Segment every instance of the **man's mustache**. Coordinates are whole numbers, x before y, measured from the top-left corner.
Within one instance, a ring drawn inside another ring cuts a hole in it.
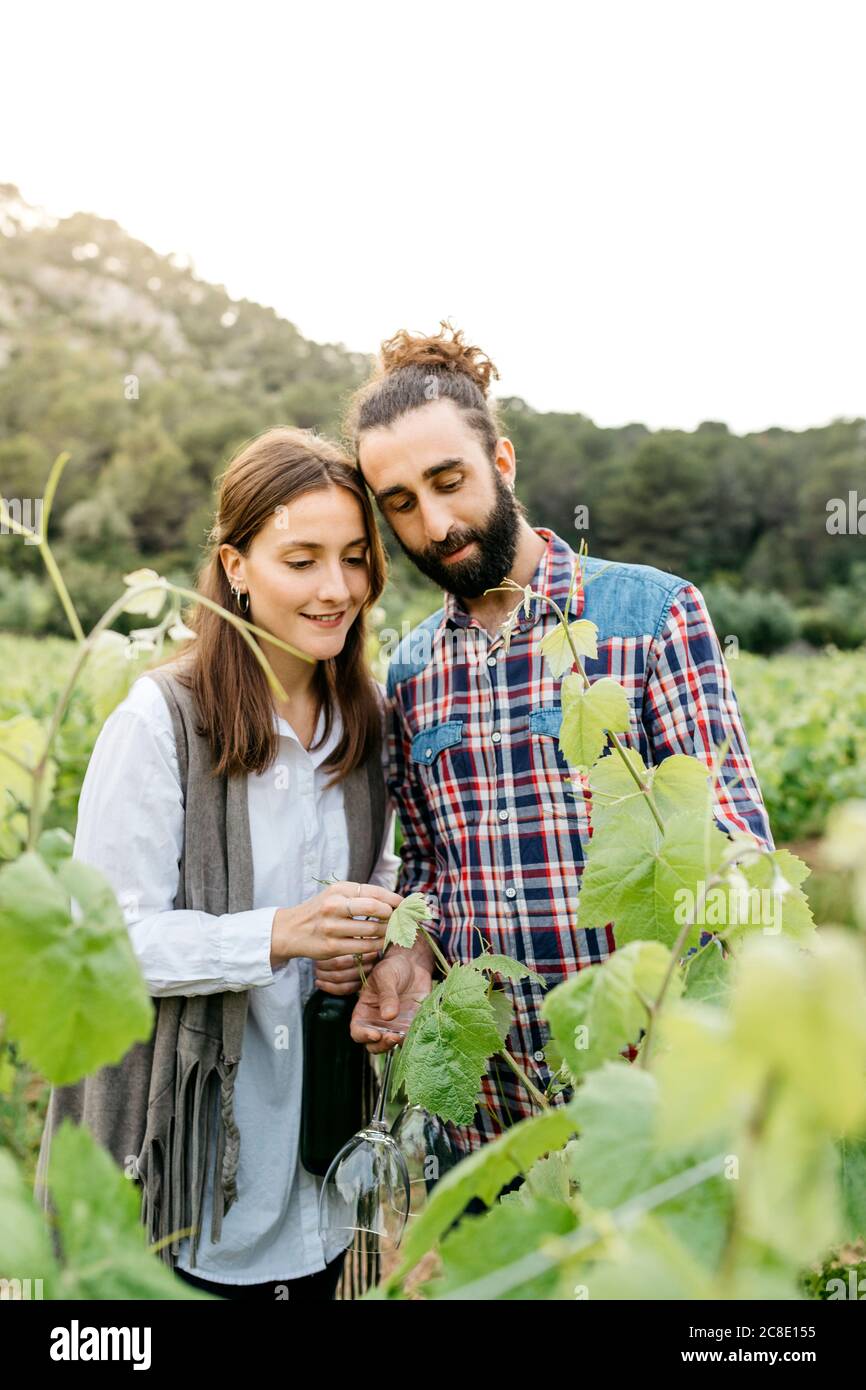
[[[472,541],[476,541],[480,538],[474,534],[469,534],[464,539],[460,540],[456,543],[452,542],[446,547],[444,543],[428,549],[425,553],[425,557],[430,560],[435,560],[447,557],[462,549]]]

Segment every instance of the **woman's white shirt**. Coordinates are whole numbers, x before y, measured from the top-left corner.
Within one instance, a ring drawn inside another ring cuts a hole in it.
[[[212,1173],[209,1167],[195,1273],[216,1282],[249,1283],[284,1281],[321,1270],[326,1263],[318,1231],[318,1194],[321,1180],[306,1172],[298,1158],[302,1085],[302,1009],[314,986],[314,962],[295,957],[273,971],[270,964],[272,921],[277,908],[295,906],[321,891],[324,879],[348,877],[349,853],[342,784],[325,789],[328,773],[322,765],[342,734],[339,711],[324,745],[308,753],[285,718],[276,719],[280,746],[275,764],[264,773],[247,775],[254,883],[253,907],[249,911],[219,915],[174,908],[184,836],[184,808],[170,711],[156,682],[142,675],[100,730],[83,782],[73,856],[101,870],[117,893],[143,975],[153,996],[190,995],[250,989],[249,1007],[235,1089],[235,1113],[241,1136],[237,1201],[224,1217],[220,1241],[211,1245]],[[394,889],[400,861],[394,852],[395,809],[389,800],[380,855],[370,882]],[[178,1264],[188,1271],[189,1239],[182,1240]],[[312,743],[321,736],[325,716],[321,717]]]

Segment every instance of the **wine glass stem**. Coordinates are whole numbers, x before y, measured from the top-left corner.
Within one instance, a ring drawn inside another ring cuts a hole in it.
[[[373,1117],[375,1121],[382,1122],[389,1089],[390,1077],[395,1048],[391,1048],[387,1053],[383,1077]]]

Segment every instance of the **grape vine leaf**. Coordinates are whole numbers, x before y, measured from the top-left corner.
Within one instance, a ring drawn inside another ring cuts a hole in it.
[[[385,938],[385,947],[392,943],[407,949],[413,945],[417,934],[419,923],[430,920],[432,915],[425,897],[421,892],[410,893],[392,912],[388,920]]]
[[[866,1121],[866,971],[859,942],[841,929],[823,928],[807,953],[788,937],[751,934],[745,938],[733,966],[730,1010],[684,1000],[660,1017],[654,1067],[662,1091],[661,1124],[665,1143],[687,1142],[710,1134],[730,1136],[745,1114],[766,1103],[762,1099],[771,1082],[776,1096],[790,1092],[810,1118],[809,1129],[836,1137],[861,1132]]]
[[[786,849],[777,850],[743,866],[741,871],[750,891],[758,894],[759,912],[759,926],[772,929],[774,934],[781,932],[804,945],[811,943],[816,937],[813,915],[805,894],[799,886],[811,872],[806,864]],[[781,894],[777,891],[780,886],[783,890]]]
[[[541,653],[547,661],[553,676],[558,679],[571,669],[574,663],[574,656],[562,623],[558,622],[556,626],[545,636],[540,645]],[[582,619],[569,623],[568,630],[578,656],[585,656],[597,659],[597,625],[589,620]]]
[[[562,691],[563,716],[559,737],[559,746],[568,764],[580,772],[587,772],[600,756],[607,740],[607,731],[622,732],[629,728],[629,702],[623,687],[611,678],[603,677],[593,682],[585,690],[577,676],[568,676],[563,680]]]
[[[423,1292],[435,1299],[445,1295],[458,1296],[465,1286],[489,1275],[495,1270],[518,1260],[529,1252],[538,1248],[545,1238],[569,1235],[577,1226],[577,1214],[567,1203],[543,1198],[536,1198],[516,1203],[499,1203],[482,1215],[464,1219],[441,1243],[442,1275],[421,1286]],[[549,1269],[531,1279],[515,1285],[502,1294],[503,1299],[546,1299],[554,1296],[560,1280],[559,1268],[554,1263]]]
[[[166,580],[151,568],[141,568],[124,575],[124,583],[131,592],[140,586],[151,583],[149,587],[129,598],[122,611],[134,615],[142,614],[154,619],[158,617],[164,606],[167,597]]]
[[[0,869],[0,1010],[7,1015],[8,1031],[34,1066],[54,1085],[72,1083],[102,1065],[117,1063],[135,1042],[149,1039],[153,1024],[153,1007],[133,950],[121,910],[107,881],[94,868],[70,858],[50,866],[32,851]],[[78,910],[73,917],[73,900]]]
[[[702,818],[709,807],[710,791],[708,768],[699,760],[683,754],[673,754],[657,766],[647,767],[634,749],[625,749],[626,759],[642,783],[651,789],[654,802],[663,822],[680,812],[688,812]],[[618,754],[614,753],[601,759],[592,770],[589,780],[592,797],[592,822],[594,831],[615,820],[624,826],[633,818],[646,819],[655,825],[647,800]]]
[[[656,999],[670,964],[670,953],[657,942],[634,941],[615,951],[604,963],[586,967],[552,990],[543,1003],[542,1015],[549,1023],[561,1053],[576,1080],[608,1059],[615,1060],[622,1048],[637,1041],[641,1028],[646,1026],[648,1015],[646,1002]],[[679,977],[673,973],[666,998],[675,999],[680,989]]]
[[[832,1136],[815,1126],[810,1108],[801,1106],[799,1097],[790,1087],[772,1106],[761,1128],[760,1141],[752,1145],[747,1176],[743,1185],[744,1233],[797,1264],[806,1264],[821,1258],[829,1248],[843,1238],[844,1227],[838,1180],[838,1155]]]
[[[666,1151],[657,1142],[659,1087],[653,1073],[637,1067],[608,1062],[585,1078],[571,1106],[582,1137],[574,1150],[574,1167],[583,1200],[591,1210],[608,1210],[710,1158],[714,1151],[710,1145]],[[719,1171],[655,1208],[656,1216],[667,1222],[683,1246],[713,1267],[722,1251],[734,1194],[733,1185],[723,1174],[720,1159]]]
[[[626,835],[619,820],[607,820],[592,836],[578,899],[577,916],[579,929],[600,928],[613,921],[618,948],[635,939],[656,940],[672,948],[686,919],[690,903],[697,908],[699,888],[718,870],[727,839],[715,825],[707,826],[689,812],[681,812],[668,818],[663,836],[650,816],[632,817]],[[685,941],[699,940],[700,926],[694,924]]]
[[[839,928],[822,928],[807,953],[786,936],[776,937],[753,934],[744,940],[737,961],[731,1007],[734,1046],[742,1056],[758,1058],[765,1070],[787,1079],[801,1101],[811,1106],[814,1121],[836,1136],[858,1132],[866,1120],[866,966],[859,939]]]
[[[50,1298],[54,1290],[57,1268],[44,1215],[35,1202],[21,1169],[9,1152],[3,1148],[0,1152],[0,1230],[2,1237],[0,1244],[0,1279],[42,1279],[44,1283],[43,1293]]]
[[[725,1007],[729,998],[731,986],[731,961],[723,957],[720,942],[714,937],[692,956],[687,958],[684,976],[685,985],[683,993],[686,998]]]
[[[493,1010],[494,1024],[501,1039],[503,1046],[507,1045],[508,1038],[514,1019],[514,1008],[512,999],[509,993],[501,989],[493,989],[488,996]]]
[[[170,1299],[211,1298],[177,1278],[157,1255],[149,1251],[146,1232],[141,1222],[141,1187],[126,1176],[86,1129],[64,1120],[53,1139],[48,1179],[51,1201],[56,1211],[63,1253],[63,1268],[57,1297],[75,1300],[108,1299]]]
[[[509,980],[517,981],[528,977],[545,989],[546,984],[543,978],[524,963],[508,956],[492,953],[485,953],[466,962],[467,967],[478,970],[502,975]]]
[[[11,860],[19,855],[27,841],[28,811],[33,807],[34,795],[33,777],[28,769],[35,769],[45,751],[47,733],[38,720],[29,715],[21,714],[0,723],[0,859]],[[50,758],[38,792],[39,808],[44,811],[52,795],[56,773],[56,764]]]
[[[445,1120],[460,1124],[470,1123],[474,1115],[480,1084],[490,1056],[501,1049],[502,1041],[482,973],[471,966],[452,965],[445,979],[437,984],[420,1006],[402,1045],[394,1086],[403,1085],[410,1104],[418,1104]]]
[[[574,1120],[567,1106],[557,1104],[542,1114],[517,1123],[495,1139],[471,1153],[442,1177],[433,1190],[427,1204],[407,1229],[400,1251],[400,1265],[386,1281],[388,1289],[396,1288],[406,1275],[451,1226],[472,1199],[478,1197],[489,1206],[494,1202],[500,1190],[519,1174],[526,1172],[541,1155],[559,1149],[574,1132]]]
[[[109,630],[100,634],[82,672],[81,685],[88,697],[98,721],[102,725],[113,710],[126,696],[137,669],[130,655],[132,650],[129,638],[115,631]]]

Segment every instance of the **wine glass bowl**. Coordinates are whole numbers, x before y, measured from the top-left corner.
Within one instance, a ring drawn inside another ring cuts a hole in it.
[[[319,1199],[319,1228],[327,1259],[347,1247],[357,1232],[364,1232],[380,1253],[396,1249],[403,1235],[410,1206],[410,1182],[405,1158],[383,1117],[394,1053],[393,1049],[387,1053],[384,1073],[373,1117],[367,1125],[347,1142],[333,1160],[323,1182]]]

